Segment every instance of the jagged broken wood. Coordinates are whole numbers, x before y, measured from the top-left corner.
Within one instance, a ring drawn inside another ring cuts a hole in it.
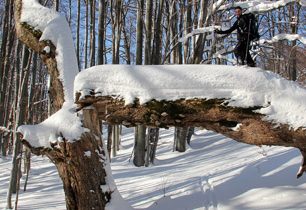
[[[100,96],[92,90],[82,91],[88,95],[82,95],[80,92],[76,93],[76,102],[80,109],[87,106],[93,106],[97,109],[99,118],[111,124],[122,124],[128,127],[134,126],[142,124],[154,127],[167,128],[170,126],[176,126],[180,127],[193,126],[203,127],[207,129],[215,131],[235,140],[241,142],[254,145],[264,145],[294,147],[300,150],[303,157],[302,165],[297,176],[300,177],[306,169],[306,164],[304,160],[306,156],[306,129],[300,128],[295,130],[288,125],[276,124],[270,121],[264,120],[265,115],[253,112],[262,107],[254,107],[244,108],[227,106],[226,99],[213,99],[209,100],[196,98],[187,100],[183,99],[172,101],[161,100],[163,101],[152,100],[144,104],[139,104],[139,100],[135,100],[133,104],[125,105],[124,101],[118,97],[112,96]]]
[[[62,180],[65,194],[66,206],[67,210],[84,209],[99,209],[103,210],[108,202],[110,202],[113,191],[107,182],[106,176],[109,175],[105,168],[108,161],[102,143],[100,126],[95,109],[82,109],[83,122],[83,126],[88,131],[83,133],[78,141],[74,139],[67,139],[62,135],[58,136],[56,142],[52,142],[48,147],[34,147],[27,139],[23,139],[22,143],[30,149],[32,153],[49,157],[51,161],[55,164]],[[41,41],[42,32],[25,22],[21,22],[21,14],[23,11],[24,2],[21,0],[14,0],[14,12],[16,33],[19,39],[26,45],[33,50],[38,53],[47,67],[50,75],[50,85],[49,94],[51,102],[51,112],[53,113],[62,108],[65,100],[64,95],[64,87],[60,77],[60,73],[56,57],[56,45],[49,40],[45,40]],[[51,50],[45,51],[46,47]]]

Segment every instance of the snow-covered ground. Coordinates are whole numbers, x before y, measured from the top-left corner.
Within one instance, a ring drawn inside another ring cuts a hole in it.
[[[112,166],[114,177],[122,196],[136,209],[163,210],[187,210],[196,209],[215,210],[278,209],[306,209],[305,197],[306,193],[306,176],[296,179],[296,172],[299,168],[300,156],[298,150],[294,149],[277,147],[261,147],[251,146],[236,142],[213,132],[198,129],[192,139],[191,146],[185,153],[172,152],[173,134],[173,129],[167,130],[162,130],[157,153],[157,159],[154,166],[135,168],[129,160],[133,145],[133,129],[123,129],[122,146],[117,157],[113,159]],[[39,157],[34,157],[27,191],[20,193],[19,210],[30,210],[65,209],[64,196],[60,180],[54,166],[47,158]],[[10,167],[10,159],[0,158],[0,210],[5,207],[6,190],[8,186]],[[22,189],[25,181],[22,177]]]

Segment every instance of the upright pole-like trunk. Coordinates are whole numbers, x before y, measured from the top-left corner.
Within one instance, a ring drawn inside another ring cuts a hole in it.
[[[182,30],[182,22],[183,20],[182,15],[178,16],[177,6],[175,1],[174,0],[171,4],[170,13],[172,19],[171,22],[171,42],[173,43],[172,58],[172,62],[176,64],[182,64],[182,53],[181,44],[177,45],[178,41],[178,28],[181,32]],[[175,150],[177,151],[184,152],[186,149],[186,140],[188,127],[176,127],[175,129],[174,136],[174,140]]]
[[[289,59],[291,65],[290,66],[290,79],[294,81],[296,81],[297,77],[297,56],[296,49],[297,42],[295,39],[291,44],[292,48],[291,49],[291,53],[288,55],[290,56]],[[296,34],[297,32],[297,28],[298,20],[296,15],[295,14],[294,10],[294,6],[291,6],[291,18],[292,16],[291,25],[291,32],[292,34]]]
[[[135,128],[135,133],[134,152],[134,156],[133,161],[134,165],[139,167],[144,165],[145,161],[145,146],[146,130],[146,126],[142,125],[137,125]],[[137,12],[137,21],[136,42],[136,65],[142,65],[143,61],[143,26],[144,6],[144,0],[139,0],[137,3],[138,7]]]
[[[137,14],[137,22],[136,39],[136,65],[142,65],[143,51],[143,16],[144,4],[144,0],[139,0],[137,4],[138,5]]]
[[[187,132],[188,128],[186,127],[176,127],[175,132],[174,138],[175,144],[175,151],[184,152],[186,151]]]
[[[124,46],[125,52],[126,64],[131,64],[131,60],[130,47],[130,37],[126,29],[127,25],[126,27],[126,23],[125,19],[126,17],[124,14],[123,21],[123,25],[122,29],[124,40]]]
[[[89,16],[89,4],[88,0],[84,3],[86,4],[85,7],[86,8],[85,13],[85,43],[84,50],[85,48],[84,57],[84,68],[87,68],[88,66],[88,32],[89,28],[88,30]]]
[[[98,27],[98,45],[97,60],[97,64],[99,65],[104,64],[105,43],[105,38],[104,40],[105,32],[105,22],[106,4],[105,0],[99,0],[99,10]]]
[[[34,114],[33,103],[36,80],[37,70],[37,63],[38,57],[37,53],[34,53],[33,56],[32,62],[33,64],[31,70],[31,83],[28,100],[28,117],[27,121],[32,124],[34,124],[33,118]],[[26,191],[27,184],[30,170],[31,166],[31,152],[29,148],[25,147],[24,148],[24,172],[26,175],[26,177],[24,185],[24,191]]]
[[[120,45],[122,26],[122,13],[123,1],[119,0],[115,0],[117,1],[111,1],[111,17],[113,34],[112,35],[112,63],[115,64],[119,64],[120,62],[120,53],[119,55],[120,49]],[[120,140],[119,125],[114,125],[112,129],[113,135],[112,133],[113,156],[115,156],[119,143]]]
[[[196,40],[194,48],[193,57],[193,63],[198,64],[203,60],[203,54],[204,46],[206,38],[206,34],[201,34]],[[200,15],[197,27],[203,27],[207,25],[209,20],[207,17],[208,17],[208,9],[211,7],[208,7],[209,0],[201,0],[200,4]]]
[[[144,166],[145,162],[145,149],[146,143],[145,145],[146,131],[146,126],[142,125],[139,125],[135,127],[135,136],[134,151],[134,155],[133,162],[135,166]]]
[[[90,66],[94,66],[95,64],[95,51],[96,46],[95,31],[95,9],[96,5],[95,0],[91,0],[90,7],[90,14],[91,18],[90,23]]]
[[[185,34],[187,34],[191,32],[192,28],[192,17],[191,19],[192,11],[192,0],[186,0],[187,2],[186,14],[185,18],[186,16],[184,23],[185,21]],[[191,42],[190,40],[192,39],[187,39],[189,40],[184,43],[184,62],[185,64],[189,63],[190,49]]]
[[[79,70],[81,66],[80,65],[80,27],[81,11],[81,0],[77,0],[77,17],[76,34],[76,55],[77,55]]]
[[[163,12],[164,0],[161,0],[158,5],[156,2],[156,8],[154,21],[154,31],[152,39],[153,39],[152,46],[153,46],[152,51],[152,59],[150,59],[148,64],[161,64],[161,57],[162,35],[162,24],[161,24]],[[146,147],[145,162],[145,166],[149,166],[150,163],[154,163],[155,154],[156,154],[157,145],[159,137],[159,128],[148,127],[146,139]]]
[[[69,17],[68,22],[71,27],[72,15],[72,0],[70,0],[68,1],[69,9]]]
[[[29,73],[29,64],[30,66],[29,52],[28,50],[24,45],[23,50],[22,65],[22,69],[23,73],[22,74],[20,90],[18,96],[18,100],[16,112],[16,119],[15,126],[14,130],[18,130],[17,129],[20,125],[25,123],[26,119],[26,111],[28,96],[28,90],[27,92]],[[21,159],[20,155],[22,151],[22,147],[20,135],[18,133],[14,133],[14,150],[12,163],[12,167],[10,181],[7,198],[7,208],[12,208],[11,199],[12,193],[16,193],[17,189],[18,178],[19,180],[21,176],[20,167],[19,169]]]
[[[13,47],[14,38],[15,38],[13,29],[12,28],[12,23],[11,25],[13,14],[13,8],[11,2],[8,0],[6,3],[5,8],[5,12],[4,21],[8,21],[7,22],[3,22],[4,27],[3,28],[3,42],[1,46],[0,70],[0,125],[4,125],[5,121],[5,115],[8,110],[7,111],[8,105],[6,108],[5,105],[8,104],[4,102],[8,102],[8,93],[7,95],[8,87],[10,64],[10,58]],[[4,134],[0,134],[0,142],[3,146],[6,144],[7,138],[2,135]],[[1,146],[2,150],[6,149]],[[3,152],[4,155],[6,155],[6,152]]]
[[[10,9],[10,0],[6,0],[5,3],[4,11],[3,15],[4,15],[3,19],[2,32],[2,38],[0,52],[0,90],[1,90],[4,69],[4,60],[6,56],[6,48],[7,44],[6,44],[9,38],[9,23],[10,13],[9,15]],[[0,107],[1,108],[3,100],[0,93]],[[0,113],[1,113],[1,109],[0,109]]]
[[[145,39],[145,56],[144,61],[146,66],[147,65],[152,64],[151,57],[151,52],[152,46],[151,48],[152,36],[152,23],[153,5],[153,0],[146,0],[146,20],[145,25],[146,29],[145,34],[146,34]]]
[[[156,20],[154,23],[154,36],[152,54],[152,64],[161,64],[161,57],[162,39],[162,20],[164,4],[164,0],[161,0],[159,5],[158,6],[158,10],[156,16],[157,14]]]
[[[54,0],[53,5],[54,3],[54,9],[57,11],[59,11],[59,7],[60,1],[58,0]]]

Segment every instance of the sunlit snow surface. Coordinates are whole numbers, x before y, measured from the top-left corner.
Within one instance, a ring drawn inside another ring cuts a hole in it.
[[[134,134],[132,129],[123,128],[123,132],[121,149],[117,157],[112,159],[112,168],[115,180],[122,196],[136,209],[160,210],[201,210],[256,210],[260,209],[271,210],[278,210],[282,209],[299,210],[306,209],[305,197],[306,179],[305,175],[299,179],[295,179],[301,158],[297,149],[293,149],[277,147],[257,147],[239,143],[209,131],[198,130],[192,138],[191,145],[185,153],[172,152],[173,142],[173,129],[167,130],[161,130],[157,153],[157,159],[154,166],[137,168],[133,166],[129,159],[132,151]],[[20,191],[19,210],[65,210],[64,195],[59,177],[53,164],[45,158],[34,156],[27,191]],[[8,186],[11,161],[0,158],[0,210],[5,207],[6,190]],[[22,190],[25,176],[23,175],[21,183]],[[125,210],[127,206],[121,206],[120,210]]]
[[[161,100],[170,100],[198,98],[207,99],[226,99],[229,106],[240,107],[252,107],[256,106],[263,107],[257,111],[266,115],[265,119],[270,120],[278,124],[287,124],[296,129],[300,127],[306,127],[306,119],[304,113],[306,113],[306,89],[300,86],[295,82],[286,80],[278,75],[269,71],[265,71],[258,68],[250,68],[243,66],[207,65],[154,65],[150,66],[116,65],[100,65],[81,71],[77,76],[75,80],[74,87],[76,92],[81,92],[84,97],[88,91],[92,90],[100,96],[118,96],[124,99],[126,104],[132,103],[136,97],[142,104],[152,99]]]
[[[78,72],[78,65],[73,41],[70,28],[65,17],[53,10],[42,6],[37,0],[24,0],[22,3],[21,22],[24,22],[33,27],[33,28],[42,32],[42,36],[40,37],[40,41],[45,40],[49,40],[56,46],[56,56],[57,68],[59,72],[59,78],[63,85],[64,98],[65,102],[62,109],[43,122],[37,125],[26,125],[19,127],[18,131],[22,133],[25,139],[34,147],[50,147],[50,142],[56,142],[62,135],[67,139],[72,140],[79,139],[82,133],[86,131],[82,126],[81,122],[74,109],[74,104],[73,87],[74,79]],[[50,51],[47,46],[46,52]]]

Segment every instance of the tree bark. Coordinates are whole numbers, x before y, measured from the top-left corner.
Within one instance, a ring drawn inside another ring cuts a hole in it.
[[[123,100],[115,100],[111,97],[96,97],[93,95],[82,96],[85,100],[80,100],[82,94],[77,94],[76,102],[80,107],[92,104],[96,107],[99,113],[99,118],[105,120],[111,124],[122,124],[126,126],[135,126],[141,124],[154,127],[167,128],[171,126],[185,127],[189,126],[202,127],[224,135],[237,141],[255,145],[269,145],[291,147],[295,147],[306,152],[306,145],[305,141],[306,135],[306,129],[300,128],[295,130],[286,124],[277,126],[271,122],[264,120],[264,115],[253,112],[261,107],[240,108],[238,107],[231,107],[224,105],[224,100],[218,99],[204,100],[206,99],[194,99],[170,101],[159,101],[153,100],[141,105],[137,101],[133,104],[125,106]]]
[[[89,26],[88,28],[89,18],[89,2],[87,1],[85,1],[85,9],[86,7],[85,14],[85,43],[84,50],[85,48],[84,55],[84,68],[86,69],[88,66],[88,34]]]
[[[105,32],[105,21],[106,5],[105,0],[99,0],[99,11],[98,28],[98,47],[97,60],[97,64],[99,65],[104,64],[104,60],[105,44],[105,38],[104,40]]]
[[[69,210],[82,209],[99,209],[103,210],[111,198],[112,188],[107,181],[112,179],[106,179],[107,173],[105,167],[108,163],[108,159],[105,152],[101,137],[101,125],[96,108],[83,109],[83,127],[88,128],[88,132],[82,134],[79,140],[67,139],[62,135],[63,141],[50,144],[50,148],[36,147],[31,146],[27,140],[23,138],[22,143],[26,145],[34,154],[47,156],[56,166],[63,183],[66,202],[66,208]],[[32,31],[31,27],[27,27],[27,23],[21,24],[20,19],[22,8],[22,0],[15,0],[15,12],[16,32],[19,39],[36,52],[39,53],[47,67],[50,74],[51,86],[52,89],[50,95],[51,98],[54,102],[53,107],[55,111],[59,110],[63,104],[64,100],[64,95],[63,86],[59,78],[59,74],[55,57],[56,46],[50,41],[39,41],[41,33],[40,31]],[[45,46],[49,46],[51,50],[49,54],[42,53]]]
[[[145,162],[145,148],[146,130],[146,126],[142,125],[137,125],[135,128],[134,152],[134,154],[133,161],[134,165],[140,167],[140,166],[144,166]],[[142,65],[143,61],[143,27],[144,23],[143,19],[144,15],[144,0],[139,0],[137,3],[137,19],[136,40],[136,65]]]
[[[153,41],[152,58],[152,64],[161,64],[161,58],[162,38],[162,20],[164,4],[164,0],[161,0],[159,4],[156,20],[154,24],[154,37]]]
[[[140,167],[140,166],[144,166],[145,162],[145,149],[146,143],[145,145],[146,131],[146,126],[142,125],[137,125],[135,128],[135,135],[134,152],[134,156],[133,161],[134,165]]]
[[[29,53],[28,49],[24,46],[23,46],[22,69],[22,73],[21,82],[20,87],[21,85],[20,91],[16,97],[18,97],[17,107],[16,108],[16,119],[15,126],[14,130],[18,130],[17,129],[20,125],[25,123],[26,117],[26,111],[28,96],[28,90],[27,92],[29,73],[29,66],[30,64]],[[7,208],[12,208],[11,199],[12,193],[16,193],[19,189],[17,189],[17,182],[18,184],[20,177],[21,179],[21,170],[20,166],[21,158],[20,156],[22,151],[22,145],[20,139],[20,135],[16,133],[14,133],[14,150],[13,157],[11,174],[9,187],[7,195],[8,195],[7,200]]]
[[[96,11],[95,13],[96,5],[95,0],[91,0],[90,3],[90,36],[90,66],[95,66],[95,60],[96,54],[95,56],[96,49],[95,51],[96,45],[96,41],[95,36],[96,38],[95,31],[95,17]]]
[[[143,43],[143,16],[144,4],[144,0],[139,0],[137,4],[138,5],[137,14],[137,22],[136,39],[136,65],[142,65]]]
[[[187,135],[188,127],[176,127],[176,131],[174,137],[176,143],[175,144],[175,151],[181,152],[185,152],[186,151],[186,147]]]
[[[145,65],[153,64],[152,63],[151,53],[152,47],[151,48],[152,30],[152,24],[153,4],[153,0],[146,0],[146,19],[145,24],[146,28],[145,35],[146,33],[145,40],[145,52],[144,61]]]
[[[80,65],[80,27],[81,11],[81,0],[77,0],[77,16],[76,33],[76,55],[77,55],[79,70],[81,66]]]

